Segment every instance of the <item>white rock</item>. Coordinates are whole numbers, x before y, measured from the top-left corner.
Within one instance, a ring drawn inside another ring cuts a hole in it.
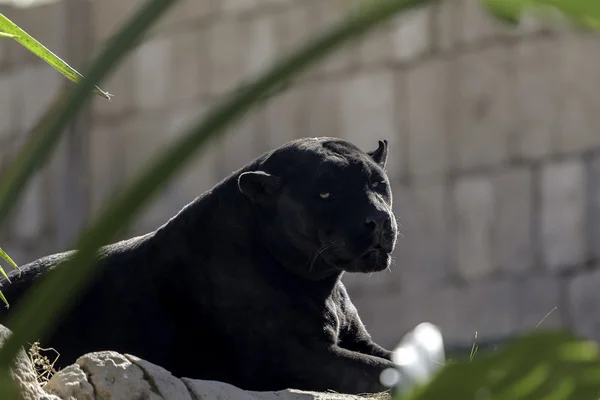
[[[126,355],[127,359],[144,371],[146,379],[150,379],[154,387],[161,396],[166,399],[189,400],[193,400],[185,384],[179,379],[173,376],[170,372],[163,368],[141,359],[132,355]]]
[[[330,393],[309,392],[291,389],[273,392],[263,392],[245,391],[234,386],[223,382],[197,380],[185,378],[179,379],[163,368],[132,355],[124,355],[110,351],[85,354],[77,360],[75,364],[58,371],[43,388],[47,393],[57,395],[64,400],[190,400],[194,399],[211,400],[357,400],[369,400],[369,397]],[[60,400],[55,396],[41,399],[45,400]],[[374,399],[385,400],[385,396],[378,395]]]
[[[338,400],[369,400],[369,397],[330,393],[309,392],[291,389],[274,392],[259,392],[245,391],[227,383],[184,378],[179,379],[163,368],[129,354],[124,355],[111,351],[104,351],[83,355],[76,363],[57,372],[44,387],[47,393],[57,395],[64,400],[190,400],[194,399],[211,400]],[[60,400],[56,397],[37,397],[43,400]],[[377,395],[377,399],[384,400],[385,396]]]
[[[48,393],[57,395],[64,399],[73,400],[94,400],[94,388],[87,380],[86,374],[79,365],[73,364],[61,370],[52,377],[48,383],[44,386],[44,390]]]
[[[124,356],[119,353],[108,351],[85,354],[77,360],[75,365],[66,368],[56,373],[46,385],[46,390],[50,393],[59,395],[62,399],[93,400],[108,400],[129,399],[160,400],[164,398],[157,393],[152,385],[146,379],[143,371]],[[176,397],[164,397],[170,399],[180,399]]]
[[[11,368],[11,375],[14,380],[21,395],[20,398],[23,400],[60,400],[58,397],[44,393],[37,379],[37,375],[31,361],[23,349],[20,349]],[[0,324],[0,348],[11,334],[10,330]]]

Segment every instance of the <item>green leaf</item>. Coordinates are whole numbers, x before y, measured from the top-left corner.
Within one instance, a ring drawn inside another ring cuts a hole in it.
[[[466,360],[445,366],[433,380],[402,399],[407,400],[470,399],[483,398],[491,400],[538,400],[542,399],[563,400],[575,399],[580,400],[598,400],[600,396],[600,361],[597,343],[578,339],[568,332],[540,332],[530,334],[511,342],[501,350],[487,354],[480,352],[479,356],[472,361]]]
[[[0,31],[0,37],[12,38],[16,38],[19,36],[11,34],[3,32]]]
[[[0,274],[2,274],[6,280],[10,283],[11,282],[3,267],[0,264]],[[0,293],[1,295],[1,291]]]
[[[0,298],[5,304],[6,308],[9,308],[9,304],[4,294],[0,291]],[[2,271],[2,272],[5,276],[4,271]],[[0,269],[2,269],[1,266]]]
[[[21,398],[19,395],[16,383],[12,377],[9,368],[5,368],[0,371],[0,399],[17,399]]]
[[[102,79],[139,41],[155,20],[170,6],[178,0],[151,0],[142,6],[129,23],[114,36],[92,64],[87,78],[83,78],[80,84],[70,90],[64,86],[39,120],[13,163],[9,165],[0,182],[0,226],[7,217],[11,207],[15,205],[19,195],[35,171],[47,160],[69,121],[77,116],[77,112],[82,109],[93,92],[94,83]],[[8,366],[23,344],[27,342],[25,336],[20,337],[18,329],[17,334],[10,337],[0,350],[0,357],[4,357],[4,365]],[[19,399],[6,383],[10,380],[10,375],[5,372],[0,374],[0,400]],[[53,288],[50,294],[50,298],[60,292],[65,281]],[[24,329],[27,333],[27,318],[36,319],[35,315],[24,313]],[[35,340],[42,335],[34,333],[29,341]],[[47,315],[47,319],[54,320],[54,315]],[[31,325],[35,329],[35,323]]]
[[[8,255],[1,247],[0,250],[0,257],[9,262],[12,266],[20,271],[20,269],[17,265]],[[4,269],[0,264],[0,273],[9,283],[11,282],[9,278]],[[6,298],[2,292],[0,290],[0,298],[5,304],[8,309],[9,305],[9,304]]]
[[[83,78],[81,74],[74,69],[48,49],[5,16],[0,13],[0,29],[2,32],[2,36],[11,37],[30,51],[42,59],[70,80],[76,83],[80,83]],[[110,100],[112,95],[104,91],[97,86],[94,86],[93,91],[105,98]]]
[[[78,295],[91,278],[98,248],[109,241],[140,212],[142,208],[168,179],[174,176],[191,158],[194,153],[219,134],[225,133],[225,128],[242,117],[256,102],[276,88],[281,83],[289,80],[352,38],[360,36],[399,12],[427,2],[420,0],[378,0],[372,2],[359,13],[353,14],[329,30],[278,62],[243,89],[213,106],[203,118],[154,158],[149,166],[141,171],[131,184],[121,190],[82,233],[75,246],[77,252],[62,266],[53,270],[38,282],[24,295],[7,325],[11,326],[13,333],[0,350],[0,367],[8,365],[23,344],[43,336],[68,309],[69,301]],[[111,44],[115,46],[130,42],[139,36],[139,32],[147,27],[149,17],[142,11],[134,15],[134,21],[127,26]],[[76,107],[81,100],[74,95],[69,98],[66,106],[60,110],[60,119],[53,120],[45,133],[58,131],[72,115],[70,107]],[[117,57],[113,57],[110,61],[103,58],[93,67],[88,79],[92,82],[104,73]],[[153,7],[165,3],[155,0],[144,5],[146,13],[150,13]],[[163,9],[154,10],[151,16],[158,16]],[[2,217],[2,200],[0,196],[0,217]],[[111,56],[117,51],[111,48]]]
[[[488,0],[481,0],[482,4],[496,16],[506,21],[513,23],[518,23],[525,16],[532,16],[542,20],[553,21],[568,21],[576,26],[586,29],[600,30],[600,2],[593,0]]]
[[[92,62],[90,70],[80,84],[71,89],[63,88],[39,121],[16,158],[15,162],[11,163],[5,171],[0,182],[0,225],[5,221],[11,209],[16,203],[28,180],[33,174],[48,158],[65,131],[64,127],[72,120],[83,107],[92,94],[94,83],[100,80],[122,59],[131,51],[151,25],[170,6],[176,3],[176,0],[152,0],[143,4],[126,25],[112,38],[108,42],[99,56]],[[37,314],[37,309],[31,312],[31,308],[22,313],[16,312],[17,325],[13,329],[13,334],[0,350],[1,365],[8,365],[25,342],[39,339],[55,318],[54,309],[50,307],[47,315]],[[70,284],[68,280],[54,283],[48,296],[43,294],[37,299],[43,302],[50,301],[56,296],[61,299],[59,305],[69,300],[61,295],[62,290]],[[30,294],[35,297],[35,290]]]
[[[134,15],[129,23],[113,37],[109,39],[103,50],[92,63],[87,78],[83,78],[80,84],[70,89],[63,87],[61,91],[54,99],[36,125],[12,163],[8,166],[0,178],[0,226],[4,223],[11,209],[15,204],[30,178],[46,161],[58,142],[66,126],[86,104],[95,82],[100,80],[138,43],[154,20],[158,18],[163,10],[176,3],[177,0],[151,0],[143,5],[138,13]]]
[[[0,250],[0,257],[10,263],[13,268],[20,270],[20,269],[18,266],[9,256],[1,247]]]

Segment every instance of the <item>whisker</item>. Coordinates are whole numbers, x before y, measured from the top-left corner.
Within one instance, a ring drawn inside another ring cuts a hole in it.
[[[310,265],[308,269],[309,272],[311,272],[314,265],[314,264],[319,256],[320,255],[326,250],[332,247],[335,243],[336,242],[331,242],[327,244],[322,246],[315,254],[312,259]]]

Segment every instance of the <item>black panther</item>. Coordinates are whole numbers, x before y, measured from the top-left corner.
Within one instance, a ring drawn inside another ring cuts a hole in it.
[[[43,346],[55,348],[60,354],[56,367],[66,366],[87,352],[109,350],[132,354],[168,369],[176,376],[227,382],[245,390],[268,391],[290,388],[318,391],[332,390],[343,393],[372,393],[387,390],[378,380],[382,370],[393,367],[391,353],[372,341],[340,280],[344,272],[370,273],[389,269],[397,235],[389,181],[384,170],[388,153],[388,141],[379,141],[377,150],[364,152],[349,142],[335,138],[302,138],[288,143],[263,155],[226,178],[183,208],[177,215],[153,232],[103,247],[98,254],[98,269],[91,284],[73,302],[72,307],[47,338],[40,338]],[[23,294],[34,281],[60,267],[60,263],[73,255],[72,251],[45,257],[23,266],[21,275],[13,271],[10,284],[4,280],[2,289],[14,309]],[[2,310],[0,323],[4,323],[11,310]]]

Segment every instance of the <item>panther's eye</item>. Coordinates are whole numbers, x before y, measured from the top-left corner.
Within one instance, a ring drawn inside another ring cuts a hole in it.
[[[330,198],[331,194],[332,193],[326,192],[322,193],[320,193],[320,197],[324,199],[326,199]]]
[[[384,182],[376,181],[377,182],[373,182],[369,185],[373,188],[376,188],[383,184],[384,184]]]

